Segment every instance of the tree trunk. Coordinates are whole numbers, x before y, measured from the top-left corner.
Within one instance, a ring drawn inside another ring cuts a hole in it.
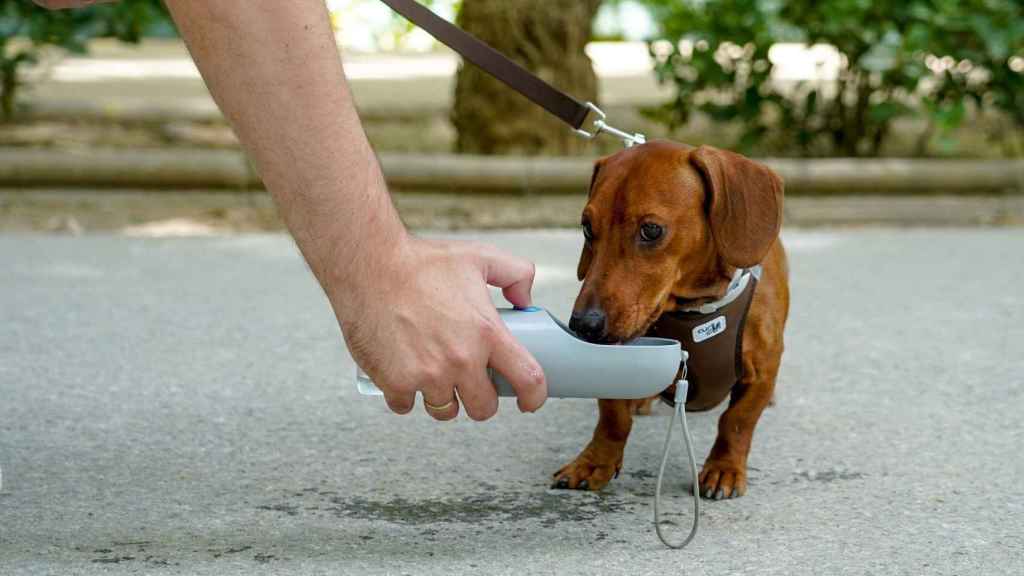
[[[593,19],[602,0],[574,0],[570,2],[553,2],[549,0],[464,0],[457,21],[460,26],[553,85],[580,100],[597,102],[597,81],[591,61],[583,50],[591,37]],[[568,155],[583,153],[585,143],[557,118],[471,64],[463,64],[458,70],[452,118],[457,134],[456,151],[463,153],[489,154]]]

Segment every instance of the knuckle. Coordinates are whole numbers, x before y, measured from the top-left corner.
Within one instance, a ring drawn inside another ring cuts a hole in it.
[[[467,349],[459,347],[454,349],[449,352],[448,361],[449,365],[456,371],[461,372],[468,370],[473,365],[473,357]]]
[[[499,320],[488,318],[483,318],[479,326],[479,334],[486,342],[494,342],[501,341],[503,336],[502,331],[498,324]]]
[[[410,379],[386,373],[376,376],[371,373],[371,378],[377,385],[379,389],[394,397],[406,397],[415,392],[415,387],[410,383]]]
[[[415,371],[415,378],[409,380],[419,383],[420,387],[430,387],[438,385],[442,383],[444,379],[445,371],[444,367],[439,363],[423,364]]]

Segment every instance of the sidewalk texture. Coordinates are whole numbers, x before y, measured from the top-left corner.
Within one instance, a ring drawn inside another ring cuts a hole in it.
[[[666,550],[654,536],[651,499],[667,422],[664,411],[634,421],[621,475],[599,494],[550,490],[551,475],[584,448],[596,421],[596,401],[550,399],[538,413],[522,414],[506,399],[493,421],[436,423],[420,407],[403,418],[389,413],[381,399],[358,396],[352,364],[327,301],[288,236],[248,235],[174,239],[0,234],[0,468],[0,575],[416,575],[651,575],[1006,576],[1024,574],[1024,465],[1020,419],[1024,392],[1024,292],[1016,288],[1024,272],[1024,229],[785,231],[791,269],[792,303],[776,399],[759,422],[750,459],[750,490],[738,500],[706,502],[697,539],[685,551]],[[567,230],[447,235],[490,243],[537,261],[534,301],[566,319],[578,286],[574,271],[583,236]],[[720,409],[687,416],[700,462],[712,446]],[[670,509],[689,512],[679,447],[666,483]]]

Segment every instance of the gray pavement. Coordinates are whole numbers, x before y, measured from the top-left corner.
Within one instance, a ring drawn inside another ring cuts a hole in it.
[[[554,399],[537,414],[521,416],[509,402],[492,422],[436,424],[423,414],[390,416],[381,402],[356,395],[351,364],[327,305],[287,237],[278,234],[168,239],[0,235],[0,462],[0,574],[723,574],[1024,574],[1024,464],[1021,416],[1024,411],[1024,229],[869,230],[786,232],[792,267],[793,305],[776,403],[761,420],[751,458],[751,488],[744,499],[707,503],[696,543],[683,552],[664,550],[652,534],[650,500],[666,418],[658,415],[636,423],[621,476],[601,494],[548,491],[549,475],[585,445],[595,420],[595,403]],[[565,316],[575,291],[576,233],[542,232],[472,234],[538,260],[536,301]],[[713,438],[716,413],[690,415],[701,457]]]

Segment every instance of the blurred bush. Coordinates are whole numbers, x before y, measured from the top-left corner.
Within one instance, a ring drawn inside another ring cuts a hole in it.
[[[737,147],[748,150],[771,138],[774,148],[792,149],[803,155],[877,156],[898,119],[918,119],[917,153],[925,154],[934,135],[949,135],[974,113],[998,112],[1002,121],[992,123],[991,137],[1010,141],[1004,149],[1024,150],[1024,3],[1019,0],[911,0],[899,3],[886,0],[645,0],[663,29],[659,39],[649,43],[659,79],[675,86],[675,99],[655,114],[675,127],[687,122],[695,111],[705,113],[713,120],[741,125]],[[779,62],[773,46],[789,42],[833,46],[838,52],[836,71],[832,78],[789,82],[770,79]]]
[[[44,47],[52,46],[80,54],[87,52],[87,42],[93,38],[113,37],[126,42],[136,43],[151,29],[168,25],[170,18],[160,0],[123,0],[115,4],[104,4],[71,10],[48,11],[27,0],[0,0],[0,110],[5,118],[10,118],[14,112],[15,96],[20,83],[19,71],[23,65],[35,63]]]

